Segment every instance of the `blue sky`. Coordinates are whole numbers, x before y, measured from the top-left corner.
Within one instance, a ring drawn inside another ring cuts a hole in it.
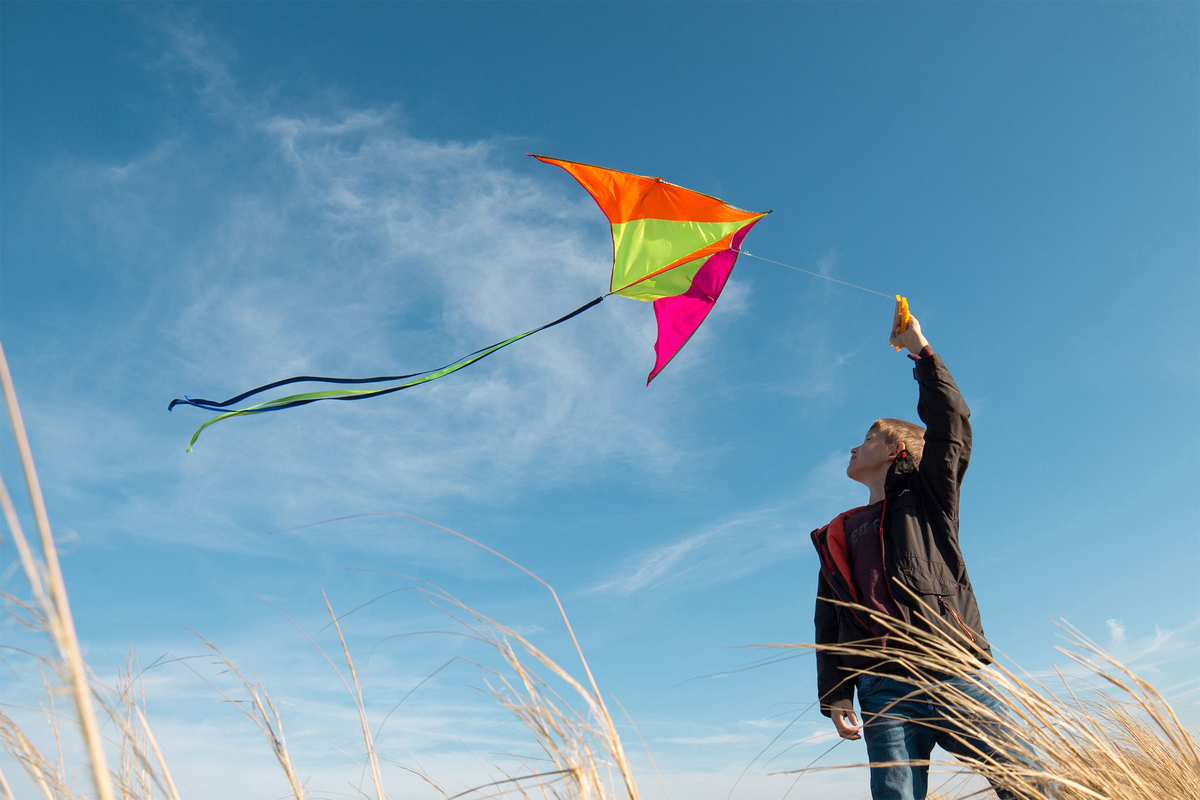
[[[1053,621],[1063,617],[1144,671],[1195,724],[1200,633],[1200,426],[1200,45],[1196,4],[213,4],[173,6],[4,3],[0,8],[0,325],[59,536],[78,625],[94,668],[109,675],[131,645],[143,662],[201,651],[185,624],[215,642],[285,701],[285,722],[353,747],[352,709],[319,656],[263,598],[312,631],[323,626],[321,590],[345,610],[406,582],[346,568],[382,569],[437,583],[567,661],[568,644],[545,591],[496,559],[422,525],[390,516],[342,522],[286,534],[268,532],[348,514],[389,511],[418,515],[482,540],[556,586],[601,684],[628,708],[676,796],[716,799],[815,691],[810,659],[681,684],[758,658],[743,644],[809,641],[816,566],[807,532],[866,495],[842,474],[848,450],[878,416],[915,418],[916,387],[906,360],[886,347],[890,302],[761,262],[743,258],[710,321],[648,390],[655,327],[649,306],[619,298],[437,384],[374,401],[318,405],[212,427],[188,456],[185,443],[204,415],[165,406],[178,395],[221,397],[293,373],[361,375],[422,370],[561,315],[603,292],[611,258],[604,217],[566,174],[523,156],[530,151],[657,176],[771,214],[747,239],[748,251],[907,298],[972,406],[976,448],[964,487],[961,539],[991,641],[1030,671],[1061,663]],[[282,786],[264,743],[186,669],[151,670],[151,718],[191,797],[261,796]],[[410,747],[433,773],[469,784],[473,762],[456,737],[482,752],[521,746],[521,731],[469,688],[482,677],[460,663],[429,682],[395,726],[394,757]],[[405,592],[350,617],[351,644],[374,655],[367,680],[378,710],[456,653],[452,640],[380,644],[385,636],[445,624]],[[808,740],[745,777],[742,796],[782,796],[791,779],[767,773],[801,766],[828,746],[827,722],[810,711],[782,741]],[[332,785],[355,768],[327,744],[294,738],[315,785]],[[823,797],[864,797],[866,779],[856,773],[810,775],[801,786]],[[1,549],[6,592],[26,591],[7,542]],[[21,695],[33,675],[15,663],[4,694]],[[8,437],[0,461],[10,487],[20,486]],[[636,755],[645,793],[657,792],[648,763]],[[830,763],[863,759],[846,744]]]

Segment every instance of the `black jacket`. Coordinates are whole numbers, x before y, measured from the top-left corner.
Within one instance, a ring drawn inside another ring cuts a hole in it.
[[[919,467],[906,452],[896,458],[887,474],[881,530],[884,565],[890,591],[906,623],[961,640],[984,662],[990,662],[990,647],[984,637],[979,611],[958,543],[959,489],[970,458],[972,436],[967,405],[940,357],[932,353],[917,360],[913,373],[920,386],[918,413],[927,428]],[[815,618],[817,644],[870,643],[876,639],[867,626],[864,615],[826,601],[831,598],[852,603],[859,600],[851,577],[844,527],[845,520],[857,508],[844,513],[810,535],[821,559]],[[853,658],[817,651],[818,692],[825,715],[830,716],[829,703],[854,697],[854,670],[899,668],[889,661],[887,636],[879,643],[878,658]]]

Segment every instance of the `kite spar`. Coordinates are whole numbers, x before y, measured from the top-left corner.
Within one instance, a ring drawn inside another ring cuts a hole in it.
[[[658,329],[655,364],[647,379],[647,386],[691,338],[718,299],[735,264],[745,235],[769,212],[746,212],[713,197],[649,177],[535,155],[539,161],[564,168],[588,191],[612,225],[613,265],[608,292],[553,322],[486,347],[438,369],[417,373],[366,378],[292,377],[252,389],[222,402],[187,397],[170,401],[168,409],[185,404],[217,413],[194,432],[187,452],[206,428],[222,420],[291,408],[323,400],[359,400],[404,390],[456,372],[515,342],[573,318],[614,294],[653,303]],[[295,394],[238,408],[237,404],[269,390],[296,383],[357,384],[392,384],[381,388],[331,389]]]

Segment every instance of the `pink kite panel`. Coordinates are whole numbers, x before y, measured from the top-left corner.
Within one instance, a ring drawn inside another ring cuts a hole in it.
[[[647,386],[688,341],[704,320],[719,297],[736,262],[740,246],[746,235],[755,223],[751,223],[737,232],[731,240],[731,248],[712,255],[698,271],[689,290],[682,294],[655,300],[653,304],[658,326],[658,337],[655,345],[656,363],[647,380]]]

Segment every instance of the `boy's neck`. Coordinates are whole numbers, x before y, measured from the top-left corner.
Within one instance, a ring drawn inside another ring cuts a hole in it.
[[[884,499],[885,493],[886,473],[875,479],[863,482],[869,491],[869,498],[868,505],[872,505]]]

